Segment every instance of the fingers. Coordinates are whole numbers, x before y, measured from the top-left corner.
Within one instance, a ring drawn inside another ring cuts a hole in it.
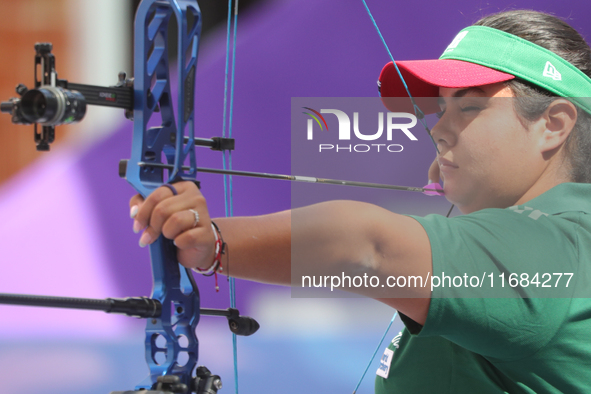
[[[428,183],[435,183],[439,182],[440,178],[440,171],[437,159],[435,159],[432,163],[428,171]]]
[[[177,259],[180,264],[188,268],[198,268],[205,269],[211,266],[214,261],[216,253],[216,238],[209,217],[206,224],[200,220],[197,226],[186,231],[180,233],[174,237],[174,242],[177,247]],[[167,221],[165,226],[169,226]]]
[[[142,196],[139,194],[137,194],[130,199],[130,204],[129,202],[130,208],[130,218],[134,219],[139,210],[139,208],[142,204],[144,200]]]
[[[201,227],[209,226],[210,221],[205,200],[201,201],[197,200],[189,209],[186,205],[177,205],[173,208],[171,208],[174,212],[166,219],[164,221],[162,225],[162,234],[169,239],[174,239],[176,244],[176,238],[183,232]],[[157,227],[160,220],[158,217],[155,226]]]
[[[134,227],[134,232],[144,231],[140,239],[140,246],[145,246],[154,242],[162,233],[166,238],[173,239],[180,234],[195,227],[197,220],[196,216],[190,209],[199,213],[199,223],[205,223],[209,226],[210,221],[205,200],[193,182],[180,182],[173,185],[178,193],[175,197],[170,189],[162,187],[155,190],[142,202],[141,198],[133,200],[130,204],[135,203],[138,208],[135,216]]]

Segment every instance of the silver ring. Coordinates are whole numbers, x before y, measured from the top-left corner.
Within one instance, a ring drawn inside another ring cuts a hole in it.
[[[199,215],[197,211],[192,209],[190,209],[188,210],[194,214],[194,222],[193,227],[196,227],[199,222]]]

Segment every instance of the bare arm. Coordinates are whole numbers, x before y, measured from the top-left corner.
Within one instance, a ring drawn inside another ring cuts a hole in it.
[[[374,205],[351,201],[333,201],[288,211],[254,217],[221,218],[216,221],[228,246],[228,260],[224,267],[232,276],[266,283],[291,285],[292,264],[297,272],[309,272],[315,275],[361,275],[378,276],[383,284],[388,276],[420,276],[425,278],[432,269],[430,244],[427,236],[421,225],[412,218],[396,214]],[[189,268],[207,268],[213,259],[213,233],[211,229],[205,201],[200,194],[194,199],[184,195],[185,187],[177,186],[180,195],[173,197],[167,189],[162,188],[155,192],[142,204],[136,219],[150,225],[146,230],[152,239],[161,232],[168,238],[174,239],[179,249],[179,261]],[[425,287],[385,288],[378,289],[362,287],[352,288],[355,292],[375,298],[397,309],[422,325],[425,321],[430,300],[430,286]],[[193,215],[187,209],[196,209],[200,215],[200,223],[193,229]],[[187,186],[187,193],[196,194],[195,186]],[[132,200],[132,205],[140,202]]]

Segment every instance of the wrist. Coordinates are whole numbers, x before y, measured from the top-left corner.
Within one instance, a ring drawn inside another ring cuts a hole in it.
[[[196,267],[195,270],[200,273],[206,276],[210,276],[218,273],[219,272],[223,272],[222,264],[221,260],[225,250],[225,245],[220,231],[216,224],[212,220],[211,227],[214,235],[215,241],[214,253],[212,262],[210,266],[206,268],[202,268]]]

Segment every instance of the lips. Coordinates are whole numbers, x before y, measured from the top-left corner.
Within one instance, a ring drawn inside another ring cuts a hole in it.
[[[460,167],[449,160],[440,157],[440,158],[437,159],[439,164],[440,172],[442,178],[446,178],[452,174],[454,171]]]
[[[446,159],[440,157],[436,160],[438,160],[439,165],[442,170],[447,167],[448,168],[459,168],[458,165],[457,165],[450,161]]]

